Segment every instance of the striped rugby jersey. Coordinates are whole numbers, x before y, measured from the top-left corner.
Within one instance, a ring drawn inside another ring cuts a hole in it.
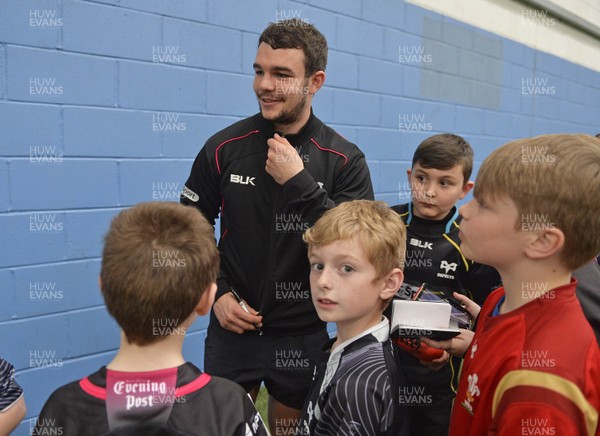
[[[3,412],[9,409],[23,394],[23,390],[14,379],[14,375],[15,371],[13,365],[1,358],[0,359],[0,412]]]
[[[316,366],[310,391],[306,401],[296,435],[389,435],[400,436],[409,434],[406,407],[400,404],[400,386],[404,385],[403,378],[398,370],[392,346],[389,340],[389,322],[385,317],[379,324],[336,347],[329,356],[328,361]],[[326,342],[325,349],[329,351],[336,339]]]

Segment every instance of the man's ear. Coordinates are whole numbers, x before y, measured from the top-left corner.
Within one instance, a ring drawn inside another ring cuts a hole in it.
[[[404,280],[404,275],[401,269],[395,268],[384,278],[383,287],[380,293],[380,298],[384,300],[388,300],[396,294]]]
[[[326,76],[325,72],[320,70],[314,73],[309,77],[308,86],[308,92],[312,95],[316,93],[323,85],[325,81]]]
[[[472,190],[474,186],[474,182],[472,181],[468,181],[467,184],[466,182],[462,188],[461,196],[460,194],[459,199],[461,200]]]
[[[207,314],[210,310],[214,302],[215,295],[217,290],[217,285],[213,281],[207,288],[203,293],[195,310],[199,316],[203,316]]]
[[[525,252],[526,256],[532,259],[545,259],[561,251],[564,246],[565,240],[565,235],[561,230],[551,225],[549,228],[542,231],[532,232],[532,238],[528,241],[525,247]]]

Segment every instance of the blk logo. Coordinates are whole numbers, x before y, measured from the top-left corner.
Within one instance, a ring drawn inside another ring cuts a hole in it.
[[[234,174],[230,174],[230,182],[245,185],[250,185],[255,186],[254,181],[255,177],[243,176]]]
[[[421,248],[425,248],[433,251],[432,242],[423,242],[415,238],[410,238],[409,243],[410,245],[415,246]]]

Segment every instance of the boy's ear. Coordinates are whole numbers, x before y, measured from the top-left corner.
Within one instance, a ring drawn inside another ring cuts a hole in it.
[[[395,267],[384,279],[383,287],[380,293],[380,298],[384,300],[388,300],[394,296],[397,292],[404,280],[404,275],[401,269]]]
[[[462,188],[462,190],[461,194],[459,198],[461,200],[472,190],[474,186],[474,182],[472,181],[467,181]]]
[[[559,229],[553,226],[545,230],[536,232],[532,232],[532,238],[530,239],[525,247],[525,254],[532,259],[543,259],[548,258],[558,253],[564,247],[565,239],[564,233]]]
[[[409,184],[411,180],[412,168],[410,168],[406,170],[407,176],[409,182]]]
[[[199,316],[203,316],[207,314],[210,310],[214,302],[215,295],[217,290],[217,285],[213,281],[207,288],[203,293],[195,310]]]

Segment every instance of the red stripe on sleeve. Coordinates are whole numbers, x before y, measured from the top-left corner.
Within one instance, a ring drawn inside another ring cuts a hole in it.
[[[313,139],[315,138],[311,138],[311,140],[320,150],[330,152],[338,155],[344,158],[345,160],[344,164],[342,167],[346,165],[348,161],[348,157],[343,154],[340,152],[330,149],[322,147]]]

